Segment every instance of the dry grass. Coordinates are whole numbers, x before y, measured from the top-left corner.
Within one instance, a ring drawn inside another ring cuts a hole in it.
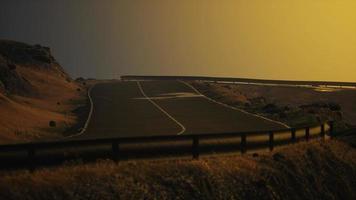
[[[232,85],[224,84],[215,84],[213,83],[205,84],[202,82],[195,81],[193,82],[189,82],[194,86],[201,92],[214,99],[220,100],[221,101],[227,104],[233,105],[236,104],[242,104],[247,103],[249,102],[246,96],[243,94]]]
[[[231,156],[211,157],[196,161],[188,160],[153,161],[133,161],[116,164],[110,161],[99,161],[94,164],[70,164],[58,168],[44,169],[31,173],[24,171],[20,171],[4,174],[0,180],[0,199],[111,199],[258,199],[356,199],[356,151],[345,144],[337,141],[332,140],[324,142],[303,143],[286,147],[271,154],[266,153],[257,157],[247,156]]]
[[[341,106],[344,119],[347,123],[354,125],[356,124],[356,105],[354,101],[356,98],[356,90],[352,89],[343,89],[331,90],[326,92],[317,88],[286,87],[280,86],[268,86],[248,85],[239,84],[231,86],[235,89],[246,95],[247,98],[253,98],[261,96],[265,97],[268,101],[273,102],[278,102],[278,104],[290,106],[298,106],[300,105],[323,101],[328,102],[333,102],[338,104]]]
[[[33,85],[37,94],[30,95],[26,97],[24,96],[13,95],[7,96],[0,94],[0,143],[4,143],[19,142],[43,139],[57,138],[62,137],[62,133],[71,126],[76,123],[77,120],[75,115],[71,111],[80,105],[80,103],[85,103],[86,91],[82,88],[80,92],[76,91],[80,86],[74,82],[69,82],[63,77],[61,75],[50,70],[41,70],[34,67],[27,66],[25,67],[18,66],[17,71]],[[49,127],[49,121],[56,121],[57,126],[52,128]]]
[[[221,83],[212,83],[197,81],[192,81],[191,84],[204,94],[219,101],[245,110],[249,112],[261,115],[287,124],[292,127],[306,126],[313,124],[331,120],[336,121],[336,130],[342,130],[356,123],[355,113],[356,107],[352,100],[356,98],[356,90],[346,89],[334,89],[327,92],[322,91],[317,88],[287,87],[288,86],[273,86],[253,85],[243,84]],[[330,104],[339,105],[342,110],[333,110],[329,107],[319,107],[315,105],[323,105],[323,103],[327,105]],[[302,108],[307,106],[309,106],[308,110]]]

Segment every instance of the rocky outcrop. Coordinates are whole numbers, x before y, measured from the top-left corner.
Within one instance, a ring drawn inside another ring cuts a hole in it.
[[[55,75],[67,80],[68,82],[72,81],[70,77],[63,69],[54,58],[51,53],[50,48],[39,45],[29,45],[24,43],[6,40],[0,40],[0,92],[7,94],[13,94],[27,96],[31,96],[36,95],[37,91],[31,84],[31,77],[27,77],[23,74],[19,72],[19,68],[24,67],[51,73],[51,75]]]
[[[36,92],[29,81],[19,74],[16,69],[16,65],[8,62],[8,61],[4,56],[0,55],[0,92],[4,94],[14,94],[26,96],[32,94],[33,96]]]

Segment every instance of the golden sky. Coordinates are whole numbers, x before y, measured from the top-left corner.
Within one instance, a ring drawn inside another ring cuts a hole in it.
[[[84,74],[88,76],[109,77],[115,74],[186,75],[198,75],[240,77],[275,79],[320,80],[356,81],[356,0],[148,0],[130,0],[112,1],[105,1],[91,1],[91,3],[77,3],[73,5],[68,1],[65,14],[68,18],[65,23],[60,23],[60,16],[57,20],[62,28],[66,26],[72,27],[73,34],[66,32],[67,38],[63,37],[56,42],[55,27],[51,27],[51,38],[42,41],[51,45],[62,61],[74,75]],[[70,43],[73,47],[69,52],[63,44],[63,40],[68,39],[68,35],[74,38]],[[80,69],[71,69],[74,65]]]

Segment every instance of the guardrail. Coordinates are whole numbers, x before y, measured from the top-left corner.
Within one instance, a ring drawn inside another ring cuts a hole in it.
[[[0,152],[12,152],[23,151],[27,152],[27,156],[29,168],[34,170],[36,153],[41,150],[48,150],[58,148],[65,148],[100,145],[104,144],[109,145],[111,144],[112,154],[112,159],[115,161],[119,161],[120,157],[120,145],[125,144],[152,142],[166,142],[185,141],[187,140],[192,142],[191,151],[191,155],[193,159],[199,159],[200,152],[199,149],[201,140],[208,139],[219,139],[240,137],[240,142],[239,147],[242,154],[246,153],[247,149],[247,136],[252,135],[261,135],[268,136],[269,139],[267,144],[270,151],[274,149],[276,140],[275,139],[275,135],[279,133],[290,133],[290,137],[289,141],[293,143],[297,141],[296,132],[299,131],[304,131],[304,138],[307,142],[311,138],[310,129],[320,126],[320,137],[325,138],[326,134],[325,126],[327,123],[329,127],[328,131],[330,136],[333,136],[334,123],[332,122],[323,123],[319,125],[303,127],[265,131],[256,131],[232,133],[219,133],[203,134],[181,135],[154,136],[134,137],[119,137],[111,138],[89,139],[74,139],[62,141],[57,141],[39,142],[16,144],[0,145]]]

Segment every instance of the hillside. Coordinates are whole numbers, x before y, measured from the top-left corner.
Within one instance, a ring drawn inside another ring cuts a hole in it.
[[[70,77],[53,57],[49,48],[38,45],[30,45],[18,42],[5,40],[0,40],[0,134],[0,143],[25,141],[54,138],[62,137],[67,130],[76,123],[77,118],[72,111],[79,105],[85,103],[85,89],[72,80]],[[55,126],[49,127],[49,121],[55,121]]]
[[[356,99],[356,90],[348,89],[338,89],[330,88],[326,91],[322,90],[318,87],[312,88],[277,86],[253,85],[245,84],[218,83],[195,81],[189,82],[198,90],[205,95],[216,100],[235,107],[257,114],[262,115],[268,118],[283,122],[292,127],[305,126],[331,120],[335,121],[337,130],[341,130],[355,125],[355,119],[356,108],[351,99]]]

